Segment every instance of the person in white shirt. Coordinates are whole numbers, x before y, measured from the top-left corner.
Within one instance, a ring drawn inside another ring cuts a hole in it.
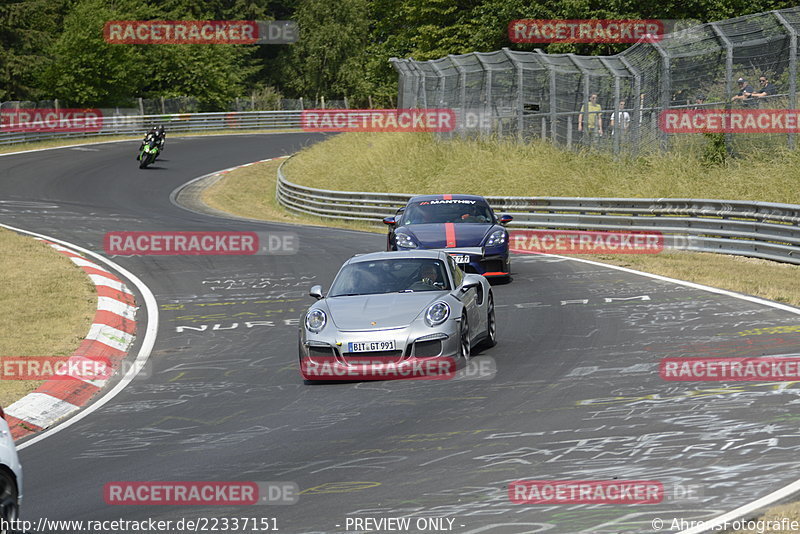
[[[615,129],[617,124],[620,124],[622,129],[622,135],[624,136],[629,129],[631,120],[631,117],[628,111],[625,111],[625,101],[621,100],[619,103],[619,110],[612,114],[610,125],[612,129],[612,139],[615,134]]]

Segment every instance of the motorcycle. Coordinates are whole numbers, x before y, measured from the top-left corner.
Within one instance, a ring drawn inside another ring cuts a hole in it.
[[[155,137],[151,137],[144,142],[139,155],[137,159],[139,160],[139,168],[143,169],[154,162],[158,156],[160,151],[159,144]]]

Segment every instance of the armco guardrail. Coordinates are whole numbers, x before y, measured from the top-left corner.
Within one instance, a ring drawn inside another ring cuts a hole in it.
[[[663,234],[666,247],[696,251],[740,255],[796,264],[800,264],[800,205],[758,202],[693,199],[643,199],[544,197],[502,197],[488,196],[488,200],[496,212],[509,213],[515,217],[509,228],[632,231],[657,231]],[[289,209],[326,218],[379,222],[381,218],[395,213],[412,195],[404,194],[334,191],[301,186],[287,180],[283,171],[284,162],[278,170],[277,201]]]
[[[8,145],[43,140],[118,135],[143,135],[144,131],[155,125],[163,125],[169,133],[203,132],[234,129],[268,129],[300,129],[301,110],[285,111],[222,112],[204,113],[147,115],[105,115],[102,120],[102,126],[94,131],[68,132],[40,128],[40,131],[13,131],[0,127],[0,145]]]

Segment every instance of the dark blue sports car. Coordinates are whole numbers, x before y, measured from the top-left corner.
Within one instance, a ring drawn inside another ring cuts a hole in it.
[[[512,220],[511,216],[503,215],[498,219],[485,199],[475,195],[449,195],[422,195],[411,198],[406,206],[400,209],[394,217],[386,217],[383,222],[388,225],[387,250],[431,249],[441,249],[450,254],[465,272],[481,274],[487,277],[510,278],[509,237],[508,232],[503,226]]]

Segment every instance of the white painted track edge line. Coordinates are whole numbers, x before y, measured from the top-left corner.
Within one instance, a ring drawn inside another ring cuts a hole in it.
[[[800,491],[800,478],[779,489],[717,517],[709,520],[703,521],[702,525],[697,526],[675,533],[678,534],[701,534],[714,531],[718,532],[720,526],[742,518]],[[767,306],[800,315],[800,308],[790,306],[759,298],[705,285],[623,267],[585,259],[547,254],[552,256],[608,268],[672,283],[727,296]]]
[[[137,375],[147,362],[154,346],[157,334],[159,313],[155,297],[149,288],[137,276],[110,260],[92,251],[65,241],[8,225],[0,223],[0,227],[35,237],[43,238],[94,258],[115,270],[134,285],[142,295],[147,312],[147,324],[140,348],[132,366],[114,387],[104,394],[97,400],[75,415],[51,428],[43,431],[32,438],[17,446],[17,450],[22,450],[67,428],[80,421],[109,402],[126,387]]]

